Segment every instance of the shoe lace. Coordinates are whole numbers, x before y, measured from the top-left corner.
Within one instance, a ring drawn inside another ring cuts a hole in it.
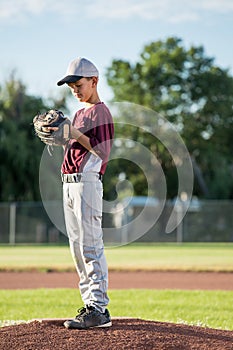
[[[78,313],[75,318],[77,319],[78,318],[81,316],[83,316],[87,311],[86,307],[82,307],[77,310]]]

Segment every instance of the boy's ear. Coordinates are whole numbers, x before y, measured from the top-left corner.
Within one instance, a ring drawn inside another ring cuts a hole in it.
[[[92,78],[92,86],[95,87],[97,85],[98,81],[98,77],[93,76],[95,77]]]

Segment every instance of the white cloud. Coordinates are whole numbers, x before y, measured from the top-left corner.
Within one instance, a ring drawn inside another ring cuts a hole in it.
[[[13,0],[1,0],[0,3],[0,18],[2,19],[13,20],[18,19],[24,17],[26,13],[34,14],[43,12],[44,8],[44,4],[43,1],[34,1],[30,2],[29,0],[17,0],[19,1]]]
[[[15,22],[21,20],[25,20],[29,16],[34,15],[38,15],[46,13],[53,13],[54,15],[65,16],[70,14],[79,12],[82,5],[81,5],[79,1],[71,0],[61,1],[57,0],[0,0],[0,18],[1,22],[5,20],[9,20],[11,22]]]
[[[197,0],[193,1],[181,0],[143,0],[122,0],[118,1],[102,0],[97,0],[87,5],[88,15],[94,17],[116,19],[129,19],[133,17],[154,20],[161,20],[169,22],[187,22],[200,20],[202,16],[205,12],[212,13],[226,13],[233,12],[233,0]]]
[[[1,22],[8,20],[9,21],[25,20],[28,16],[35,15],[40,15],[46,13],[57,15],[63,18],[80,15],[87,18],[99,18],[113,20],[124,20],[134,18],[149,20],[162,20],[166,22],[180,22],[197,21],[201,19],[204,13],[221,13],[221,14],[233,12],[233,0],[197,0],[193,1],[181,0],[143,0],[94,0],[96,1],[86,0],[85,2],[77,0],[0,0],[0,18]]]
[[[200,7],[201,7],[206,10],[208,10],[219,13],[226,13],[233,12],[233,4],[232,0],[206,0],[202,1],[198,1],[200,2]]]
[[[175,6],[174,5],[174,1],[170,0],[147,0],[143,1],[139,0],[122,0],[118,1],[101,0],[97,0],[87,6],[89,16],[94,17],[116,19],[129,19],[133,17],[152,20],[176,21],[176,19],[184,21],[185,20],[195,20],[198,18],[192,13],[190,13],[188,6],[184,6],[186,1],[182,0],[176,1]]]

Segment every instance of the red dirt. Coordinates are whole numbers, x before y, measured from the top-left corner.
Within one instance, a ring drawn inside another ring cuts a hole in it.
[[[31,323],[14,326],[5,327],[0,330],[0,350],[71,350],[75,349],[82,350],[94,350],[98,349],[105,350],[127,350],[142,350],[146,349],[151,350],[183,350],[187,349],[198,350],[233,350],[233,332],[218,330],[168,323],[162,323],[137,319],[115,319],[111,328],[106,329],[72,330],[68,330],[63,327],[63,321],[45,321],[41,322],[35,321]]]
[[[113,319],[113,325],[110,329],[69,330],[63,326],[63,320],[44,320],[40,322],[36,321],[26,324],[4,327],[0,329],[0,350],[96,350],[148,350],[233,350],[233,331],[226,331],[179,324],[165,323],[135,319]],[[233,290],[233,274],[227,273],[153,272],[110,272],[109,281],[110,289],[126,288],[183,289],[210,289]],[[53,288],[77,288],[78,280],[76,273],[43,273],[23,272],[19,273],[13,272],[1,272],[0,277],[0,289]]]
[[[148,272],[144,271],[136,272],[116,272],[110,271],[109,276],[109,289],[116,289],[140,288],[153,289],[184,289],[191,290],[195,289],[210,290],[233,290],[233,273],[198,272]],[[0,272],[0,289],[17,289],[40,288],[77,288],[78,284],[78,278],[76,272],[52,272],[46,273],[24,272]]]

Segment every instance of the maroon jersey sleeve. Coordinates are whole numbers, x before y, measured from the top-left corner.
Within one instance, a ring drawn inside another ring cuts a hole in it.
[[[104,161],[108,158],[111,150],[114,134],[114,128],[113,121],[111,115],[109,111],[104,105],[97,107],[95,111],[96,114],[92,120],[93,120],[95,125],[90,131],[89,137],[90,139],[90,143],[92,147],[99,157]]]

